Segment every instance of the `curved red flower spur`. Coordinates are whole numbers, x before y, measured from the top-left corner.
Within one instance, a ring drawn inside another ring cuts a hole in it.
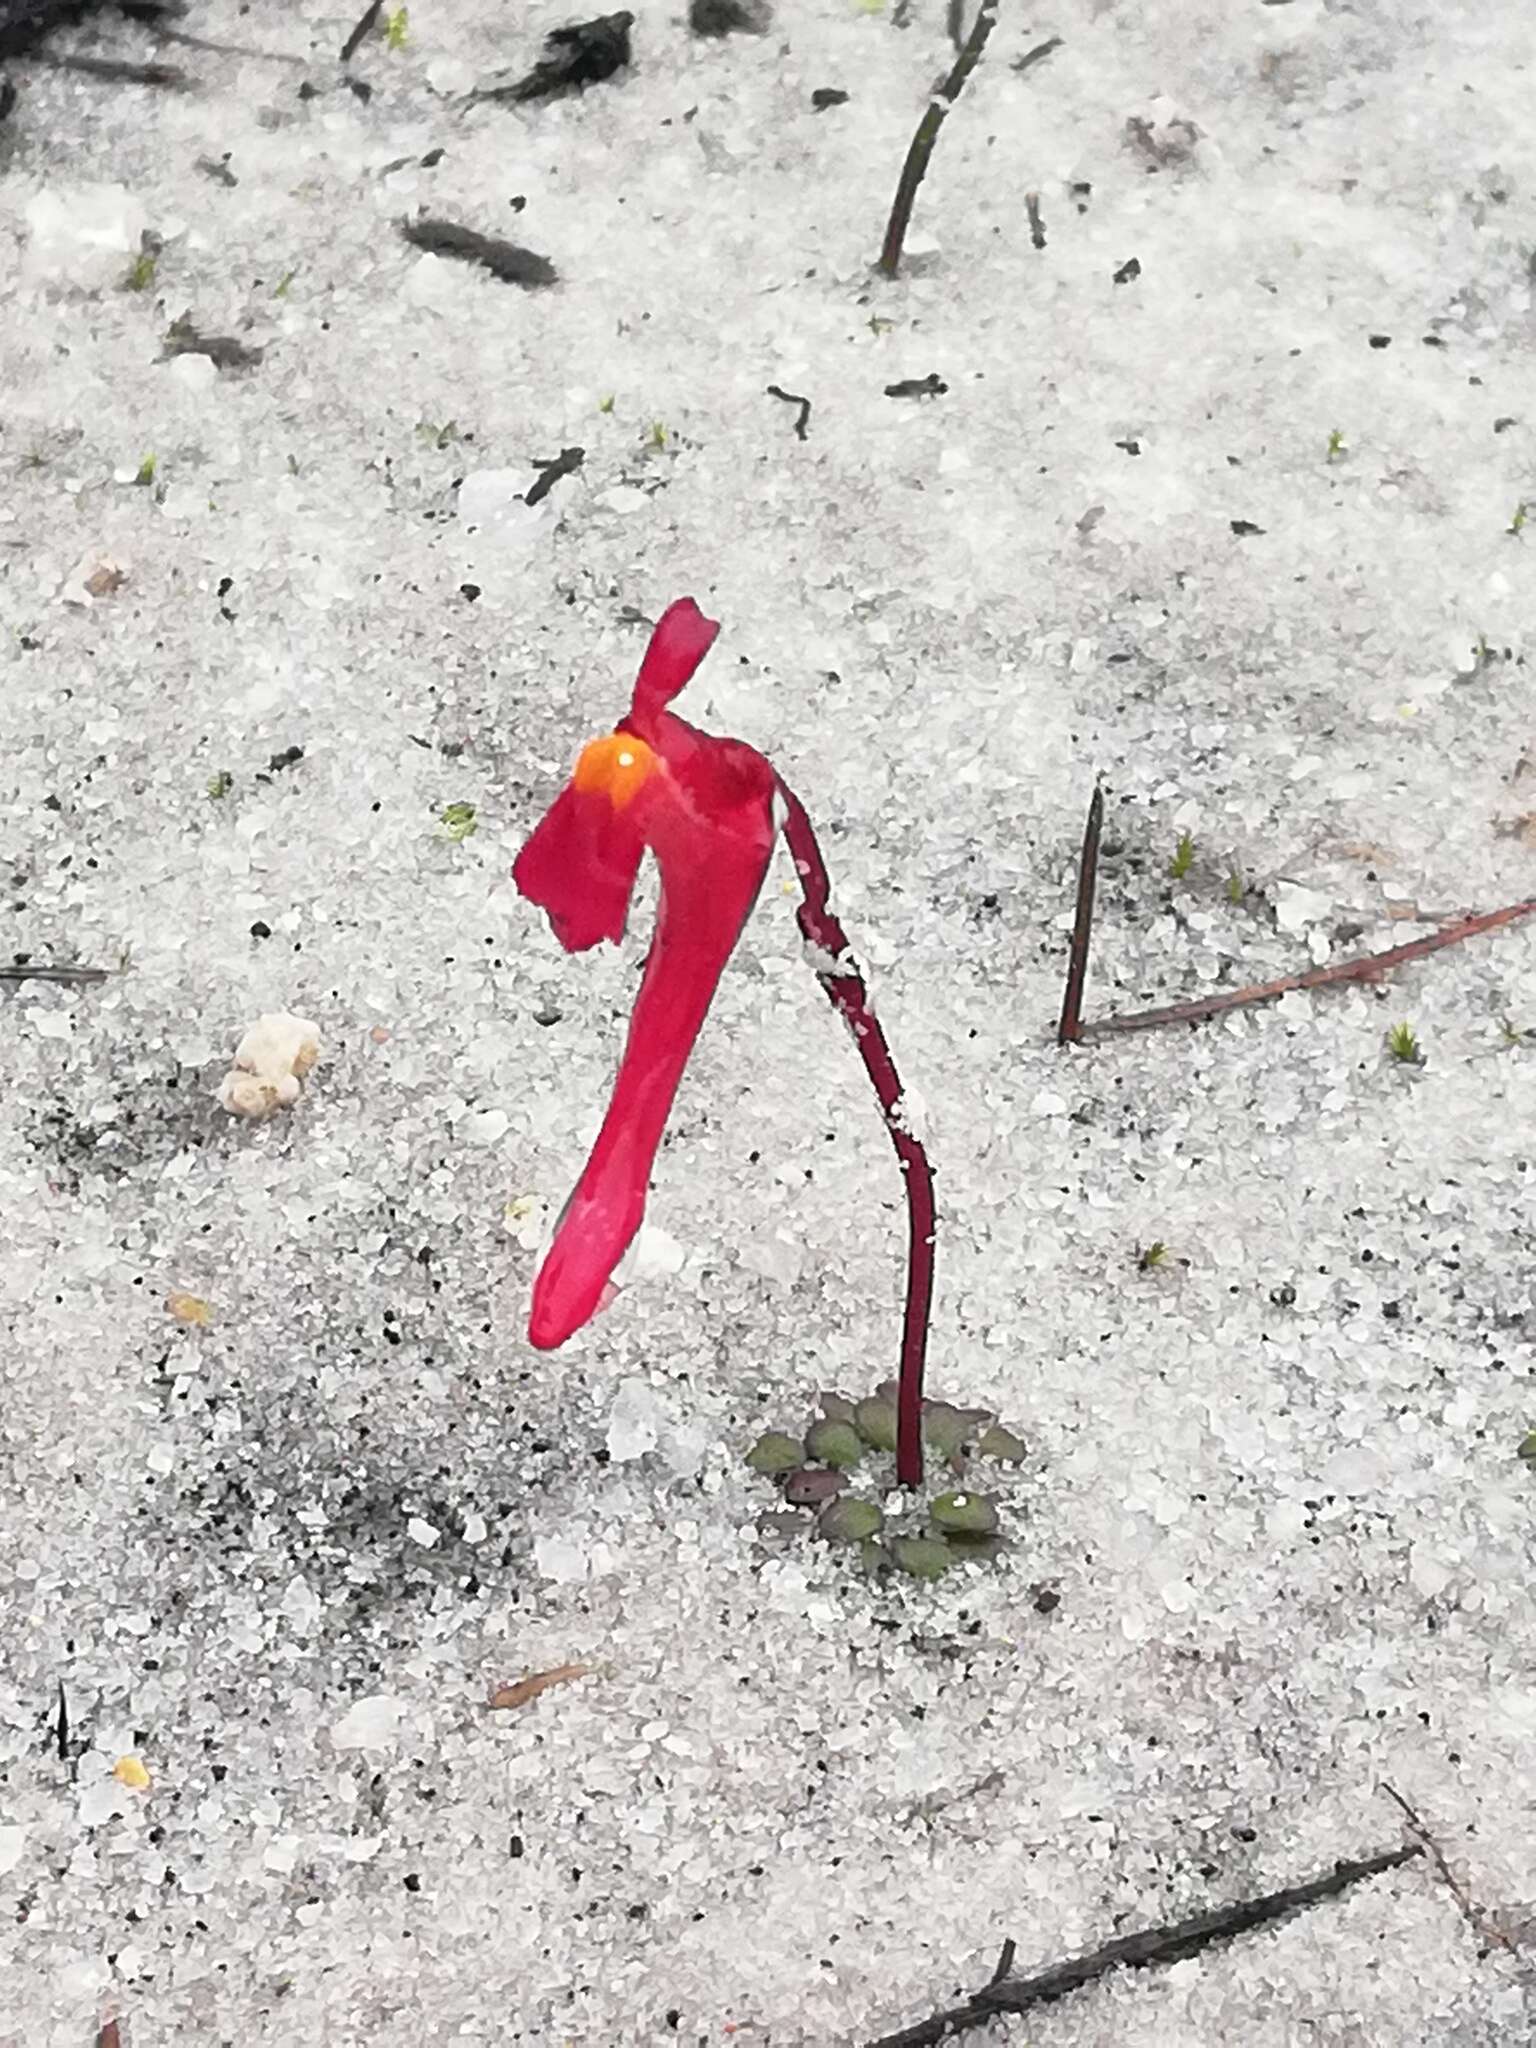
[[[829,879],[807,814],[764,756],[742,741],[703,733],[667,709],[709,650],[720,629],[687,597],[672,604],[657,624],[636,680],[630,712],[614,731],[583,748],[572,776],[519,855],[512,872],[519,891],[546,912],[559,943],[572,953],[621,938],[642,854],[650,848],[661,875],[657,925],[607,1114],[535,1280],[529,1328],[531,1343],[546,1350],[563,1344],[612,1298],[613,1274],[641,1226],[653,1161],[681,1076],[727,962],[761,889],[776,832],[782,825],[803,889],[799,920],[824,988],[855,1035],[905,1172],[910,1230],[909,1276],[898,1411],[898,1475],[909,1486],[921,1482],[921,1381],[932,1286],[934,1215],[931,1169],[901,1110],[901,1084],[840,924],[829,909]]]

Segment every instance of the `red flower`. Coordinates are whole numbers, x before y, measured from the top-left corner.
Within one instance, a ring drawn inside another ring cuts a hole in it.
[[[609,1109],[535,1282],[529,1333],[534,1346],[557,1348],[609,1299],[612,1274],[641,1225],[652,1163],[683,1071],[720,977],[762,885],[776,828],[774,771],[764,757],[740,741],[703,734],[665,708],[696,670],[720,629],[688,598],[671,604],[655,630],[637,679],[630,712],[613,733],[584,748],[570,781],[520,853],[512,873],[520,892],[546,911],[558,940],[570,952],[621,939],[641,856],[648,847],[657,858],[661,887],[658,921]]]

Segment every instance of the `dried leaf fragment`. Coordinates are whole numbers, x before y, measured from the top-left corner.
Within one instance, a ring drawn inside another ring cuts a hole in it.
[[[166,1308],[173,1318],[184,1324],[199,1327],[208,1327],[214,1320],[213,1310],[207,1301],[183,1290],[173,1289],[166,1298]]]
[[[572,1681],[589,1674],[592,1667],[581,1663],[567,1663],[541,1672],[530,1674],[517,1681],[499,1686],[493,1692],[488,1704],[492,1710],[515,1710],[523,1707],[552,1687]]]
[[[140,1759],[130,1753],[119,1758],[114,1766],[112,1775],[121,1784],[130,1789],[142,1791],[148,1789],[151,1781],[149,1772]]]

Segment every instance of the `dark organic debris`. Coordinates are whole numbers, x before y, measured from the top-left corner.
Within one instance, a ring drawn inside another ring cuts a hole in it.
[[[1038,251],[1043,250],[1048,246],[1041,208],[1039,193],[1035,191],[1030,191],[1025,194],[1026,213],[1030,228],[1032,247]]]
[[[1034,46],[1021,57],[1013,61],[1012,68],[1015,72],[1024,73],[1049,58],[1062,44],[1062,37],[1052,37]]]
[[[1265,533],[1265,529],[1253,522],[1245,519],[1234,519],[1229,522],[1232,533],[1238,537],[1260,536]]]
[[[17,97],[15,88],[8,79],[0,76],[0,121],[4,120],[9,114],[14,106]]]
[[[200,173],[228,188],[235,188],[240,180],[230,168],[227,153],[222,159],[200,154],[195,160],[194,166]]]
[[[1133,256],[1117,268],[1113,274],[1113,284],[1120,285],[1133,281],[1141,275],[1142,267],[1138,258]]]
[[[585,450],[578,446],[563,447],[558,456],[542,465],[538,476],[525,494],[524,503],[531,507],[537,505],[550,491],[556,482],[580,469],[584,462]]]
[[[52,965],[44,963],[33,964],[23,956],[10,965],[0,966],[0,982],[44,981],[61,985],[95,985],[108,979],[107,970],[79,965]]]
[[[929,373],[926,377],[900,380],[885,387],[885,395],[894,398],[917,398],[943,395],[950,387],[935,373]]]
[[[1104,809],[1103,785],[1096,783],[1090,805],[1083,840],[1067,984],[1057,1035],[1058,1044],[1075,1043],[1082,1038],[1081,1005],[1087,969]]]
[[[481,265],[501,280],[532,289],[553,285],[559,277],[554,265],[542,255],[500,238],[435,216],[400,221],[400,231],[412,245],[427,252]]]
[[[162,341],[161,360],[185,354],[201,354],[209,356],[218,368],[236,370],[253,368],[263,361],[265,346],[249,344],[235,336],[203,333],[185,313],[172,322]]]
[[[1341,1894],[1358,1883],[1400,1867],[1423,1853],[1416,1842],[1358,1861],[1339,1860],[1329,1874],[1171,1924],[1113,1939],[1090,1953],[1061,1962],[1027,1979],[1011,1975],[1017,1944],[1006,1941],[991,1981],[966,2002],[878,2040],[870,2048],[935,2048],[960,2032],[987,2025],[1000,2014],[1023,2012],[1060,1999],[1119,1969],[1171,1964],[1258,1927],[1265,1926]]]
[[[603,82],[631,63],[630,32],[635,16],[624,10],[557,29],[546,36],[543,55],[533,70],[511,85],[483,88],[474,98],[513,104],[585,89],[588,85]]]
[[[948,76],[933,90],[905,155],[876,267],[889,280],[899,275],[904,240],[919,187],[927,171],[936,141],[945,119],[976,66],[996,22],[998,0],[981,0],[974,22]]]
[[[813,109],[818,112],[849,103],[850,94],[841,88],[824,87],[812,90],[811,101]]]
[[[732,33],[765,34],[771,23],[771,9],[764,0],[691,0],[688,16],[691,33],[703,37],[722,37]]]
[[[766,388],[766,394],[784,402],[797,406],[799,410],[794,427],[797,438],[803,442],[808,438],[808,425],[811,413],[811,402],[808,398],[787,391],[773,383]]]
[[[268,764],[269,772],[279,772],[296,764],[304,758],[305,749],[300,745],[292,744],[270,755]]]
[[[78,54],[48,54],[39,59],[50,68],[97,79],[103,82],[137,84],[175,90],[190,88],[192,82],[187,73],[174,66],[153,62],[137,62]]]
[[[382,12],[383,0],[369,0],[369,4],[341,47],[339,59],[343,65],[349,63],[367,36],[372,33]]]

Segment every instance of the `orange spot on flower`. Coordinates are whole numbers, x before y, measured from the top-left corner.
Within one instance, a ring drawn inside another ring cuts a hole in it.
[[[615,733],[589,743],[583,750],[577,762],[573,777],[573,786],[580,793],[606,792],[616,809],[625,808],[657,768],[657,756],[646,743],[627,733]]]

